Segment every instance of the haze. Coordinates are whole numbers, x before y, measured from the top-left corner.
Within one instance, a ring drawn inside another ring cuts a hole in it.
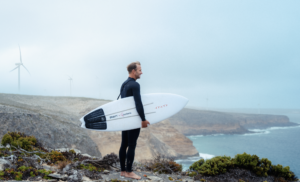
[[[40,1],[36,0],[18,1],[13,0],[7,1],[1,0],[0,5],[0,93],[18,93],[18,74],[17,70],[10,72],[20,60],[18,43],[21,47],[23,63],[31,74],[27,73],[25,69],[21,68],[21,90],[19,94],[57,96],[70,96],[70,87],[69,76],[73,77],[72,96],[88,97],[115,100],[119,94],[121,83],[126,80],[128,75],[126,67],[131,61],[141,61],[143,73],[139,81],[142,94],[160,92],[178,94],[187,97],[190,101],[187,107],[208,108],[289,108],[300,109],[300,96],[299,72],[300,64],[300,1],[295,0],[287,1],[268,0],[240,1],[191,0],[187,1],[166,0],[162,1],[155,0],[147,1],[143,0],[77,1],[73,0],[55,1]]]

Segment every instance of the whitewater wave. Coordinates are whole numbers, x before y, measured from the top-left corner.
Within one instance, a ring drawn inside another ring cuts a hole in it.
[[[205,160],[210,159],[214,157],[215,157],[215,156],[211,154],[199,153],[200,158],[203,158]]]
[[[250,129],[248,130],[256,133],[251,133],[243,134],[243,136],[259,135],[263,134],[267,134],[271,133],[272,130],[276,130],[289,129],[299,128],[300,126],[300,125],[296,126],[282,127],[272,127],[264,129]]]
[[[197,161],[201,159],[208,160],[206,159],[210,159],[216,156],[213,156],[215,155],[203,153],[199,153],[199,156],[189,157],[185,159],[180,159],[174,160],[178,163],[189,163],[193,162],[192,163]]]
[[[191,135],[189,136],[188,137],[188,138],[193,139],[195,139],[203,137],[205,135]]]
[[[222,136],[226,134],[211,134],[213,135],[209,135],[212,136]]]
[[[205,136],[203,135],[191,135],[187,137],[191,139],[195,139],[200,138]],[[226,134],[212,134],[210,135],[204,135],[207,136],[222,136]]]

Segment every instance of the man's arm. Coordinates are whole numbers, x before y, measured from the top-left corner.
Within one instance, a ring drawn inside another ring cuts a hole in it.
[[[140,86],[139,84],[135,82],[137,84],[134,84],[134,86],[132,90],[133,91],[133,95],[136,107],[136,109],[138,113],[142,120],[142,121],[146,121],[144,111],[143,105],[141,99],[140,90]]]

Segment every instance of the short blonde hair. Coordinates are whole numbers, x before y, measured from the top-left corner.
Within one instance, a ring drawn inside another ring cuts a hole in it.
[[[131,73],[133,69],[136,70],[137,66],[137,65],[141,65],[139,61],[134,62],[130,63],[127,67],[127,70],[129,74]]]

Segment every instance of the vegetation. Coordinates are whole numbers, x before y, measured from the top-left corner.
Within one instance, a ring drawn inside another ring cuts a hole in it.
[[[259,157],[255,155],[252,155],[245,153],[241,154],[238,154],[233,158],[225,156],[218,156],[211,159],[205,161],[202,159],[192,164],[189,169],[192,171],[194,171],[206,176],[213,176],[225,173],[230,169],[236,168],[240,168],[247,169],[253,172],[258,176],[265,176],[272,175],[276,177],[280,177],[286,180],[293,181],[297,180],[297,178],[293,172],[291,172],[289,166],[284,167],[281,165],[272,165],[271,161],[266,158],[259,159]]]
[[[37,141],[35,137],[33,136],[27,136],[23,133],[17,132],[9,132],[3,136],[1,144],[4,145],[10,144],[10,145],[15,147],[19,147],[25,150],[30,151],[33,149],[33,146],[37,146]]]
[[[254,155],[250,156],[252,155],[244,153],[242,154],[237,154],[234,159],[233,161],[236,166],[247,169],[251,170],[259,176],[268,176],[268,172],[270,169],[271,165],[271,161],[265,158],[263,158],[260,160],[258,156]]]
[[[42,163],[46,163],[49,165],[57,165],[58,169],[62,170],[68,165],[74,169],[80,169],[84,171],[86,176],[90,177],[92,179],[101,179],[101,176],[99,172],[103,172],[104,170],[116,165],[119,161],[117,154],[112,153],[105,156],[101,160],[97,160],[78,154],[73,150],[62,152],[53,150],[49,151],[43,148],[43,147],[34,136],[27,136],[23,133],[17,132],[9,132],[3,136],[1,143],[3,146],[10,144],[11,148],[0,148],[0,157],[10,159],[11,154],[15,156],[12,161],[13,166],[4,165],[4,171],[0,171],[0,180],[9,180],[13,179],[18,180],[25,180],[31,177],[33,178],[39,176],[43,177],[45,179],[52,179],[48,175],[54,172],[40,168]],[[233,158],[226,156],[218,156],[208,160],[201,159],[192,164],[189,169],[188,176],[196,178],[201,181],[206,181],[208,177],[224,174],[229,175],[234,174],[227,172],[234,170],[248,170],[252,172],[254,176],[265,177],[270,176],[274,176],[281,181],[294,181],[298,179],[288,166],[284,167],[280,164],[274,165],[266,158],[261,159],[257,156],[244,153],[242,154],[238,154]],[[180,174],[182,171],[182,165],[175,162],[173,158],[162,155],[157,155],[153,160],[149,160],[140,164],[139,168],[143,170],[147,170],[163,174]],[[237,180],[242,182],[245,181],[238,176]],[[175,180],[170,177],[170,180]]]
[[[158,155],[152,160],[150,160],[143,163],[144,168],[147,170],[154,171],[152,172],[157,172],[161,174],[167,174],[178,173],[182,172],[182,165],[179,164],[174,161],[174,158],[169,157],[162,155]]]
[[[80,164],[79,167],[81,169],[85,169],[91,171],[96,171],[101,172],[105,169],[101,168],[98,168],[91,164],[83,165],[85,164]]]
[[[25,178],[37,176],[41,176],[45,179],[52,179],[52,178],[47,176],[52,173],[54,172],[50,171],[44,169],[38,170],[34,168],[30,167],[22,166],[16,169],[10,168],[5,169],[4,171],[0,171],[0,178],[1,180],[8,179],[22,180]]]

